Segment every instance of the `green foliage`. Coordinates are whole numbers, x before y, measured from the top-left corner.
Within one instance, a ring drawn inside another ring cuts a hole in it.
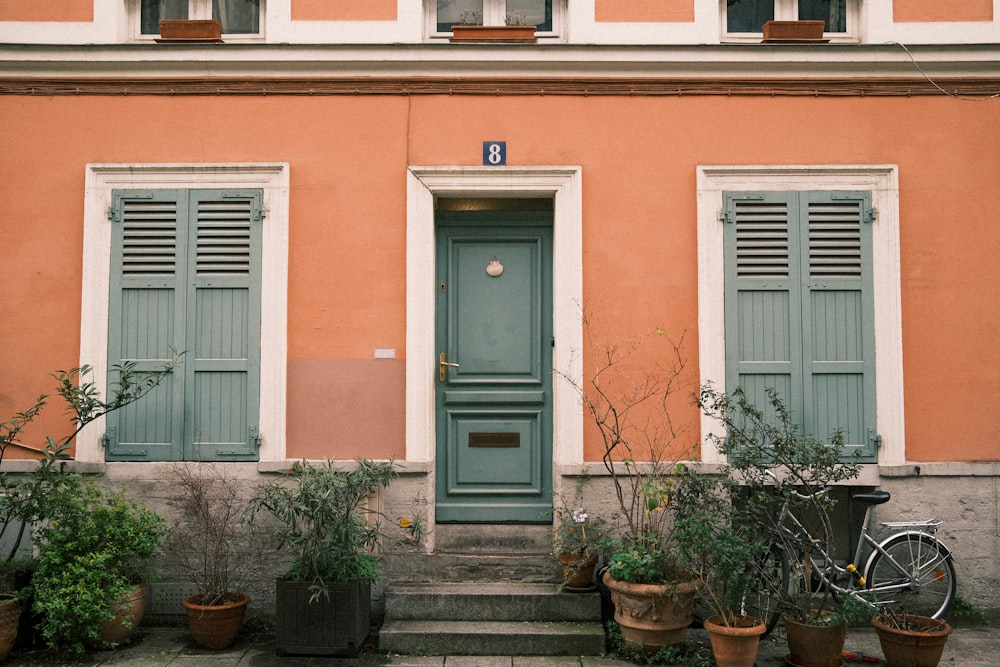
[[[122,492],[105,492],[95,481],[87,479],[70,492],[52,499],[52,507],[57,509],[46,525],[37,531],[36,541],[39,551],[38,567],[32,579],[35,599],[34,610],[43,616],[42,633],[50,648],[82,652],[86,641],[97,639],[102,623],[113,618],[110,606],[128,593],[132,585],[143,582],[148,562],[157,551],[166,529],[165,521],[156,514],[124,496]]]
[[[606,625],[606,636],[611,653],[609,657],[623,659],[635,664],[652,665],[671,665],[679,667],[714,667],[715,663],[709,647],[699,644],[687,644],[683,646],[665,646],[654,652],[645,651],[642,647],[632,647],[626,644],[622,637],[619,625],[613,621],[608,621]]]
[[[553,508],[553,553],[557,556],[561,553],[582,555],[599,550],[603,537],[603,532],[606,528],[604,520],[600,517],[592,516],[586,508],[583,496],[585,486],[589,478],[589,474],[583,474],[577,480],[573,497],[568,498],[560,494],[556,496]]]
[[[855,461],[843,462],[844,436],[842,431],[835,431],[827,441],[802,433],[775,389],[767,389],[768,404],[762,408],[753,404],[740,387],[727,395],[707,386],[700,393],[696,401],[705,414],[717,419],[724,428],[724,436],[707,435],[727,458],[731,472],[726,485],[731,497],[739,500],[733,520],[737,525],[753,526],[758,539],[779,539],[786,554],[797,554],[810,546],[799,543],[797,536],[784,534],[779,529],[779,513],[775,511],[787,500],[794,515],[812,517],[817,525],[811,531],[829,553],[834,553],[834,534],[830,514],[836,502],[828,491],[831,484],[857,478],[861,465]],[[785,614],[802,623],[819,623],[825,620],[824,609],[834,606],[828,589],[824,589],[819,599],[814,598],[810,591],[811,567],[807,556],[802,563],[792,563],[798,585],[790,588],[775,587],[770,592]]]
[[[292,580],[312,582],[312,599],[328,594],[327,584],[355,580],[374,582],[379,578],[378,561],[371,552],[379,539],[378,516],[362,505],[377,488],[387,486],[397,475],[394,463],[359,459],[351,470],[338,469],[330,460],[318,466],[305,461],[297,462],[284,479],[262,486],[250,503],[253,516],[264,510],[280,523],[276,532],[280,547],[288,548],[295,555],[289,576]]]
[[[961,620],[969,620],[977,625],[985,627],[990,625],[990,620],[986,610],[983,606],[975,605],[960,595],[955,598],[952,610],[952,616],[956,621]]]
[[[41,395],[32,406],[0,424],[0,464],[11,446],[39,453],[41,457],[36,468],[27,476],[14,476],[0,471],[0,539],[5,537],[8,530],[17,531],[5,560],[9,562],[17,556],[27,530],[54,515],[51,499],[73,493],[80,480],[77,476],[64,470],[64,463],[72,458],[70,453],[73,440],[85,426],[97,419],[137,401],[158,386],[180,361],[176,355],[173,360],[157,370],[141,373],[135,370],[135,363],[129,362],[111,367],[112,373],[117,379],[111,385],[108,400],[102,400],[94,382],[86,379],[93,369],[87,364],[67,371],[61,370],[51,375],[57,381],[56,392],[66,404],[66,412],[70,415],[72,432],[58,439],[46,437],[44,447],[33,447],[20,442],[21,434],[36,419],[47,404],[49,396]]]
[[[765,552],[766,546],[757,537],[756,530],[751,524],[741,521],[727,488],[727,478],[711,475],[703,475],[691,469],[677,488],[676,504],[684,510],[677,513],[675,532],[681,551],[681,560],[701,581],[700,596],[713,613],[721,617],[722,624],[733,627],[742,613],[742,608],[746,595],[760,575],[755,567]]]

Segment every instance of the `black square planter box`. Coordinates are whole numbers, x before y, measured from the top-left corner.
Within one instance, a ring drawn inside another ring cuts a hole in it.
[[[276,652],[280,655],[304,655],[356,657],[370,633],[371,584],[359,581],[329,584],[329,598],[321,595],[316,601],[311,602],[310,582],[297,582],[279,578],[276,585]]]

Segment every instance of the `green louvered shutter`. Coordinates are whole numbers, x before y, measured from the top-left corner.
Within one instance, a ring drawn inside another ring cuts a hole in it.
[[[132,361],[138,371],[151,370],[172,358],[171,348],[183,349],[185,313],[185,258],[187,250],[185,197],[183,191],[114,191],[111,213],[112,235],[109,312],[109,365]],[[141,400],[108,416],[106,436],[106,459],[119,461],[178,460],[183,454],[183,425],[184,385],[182,373],[175,372],[156,389]],[[117,379],[113,373],[109,377],[109,387],[113,387]]]
[[[804,431],[825,439],[838,427],[847,432],[848,456],[861,447],[864,460],[875,460],[875,413],[874,348],[870,196],[866,193],[832,192],[746,192],[725,194],[724,220],[726,349],[727,387],[741,386],[756,406],[767,406],[766,389],[775,388]]]
[[[858,450],[863,461],[876,461],[875,424],[874,319],[872,241],[872,213],[869,192],[808,192],[800,194],[799,213],[804,273],[807,277],[807,289],[803,290],[802,321],[805,353],[803,370],[804,408],[812,433],[825,436],[839,428],[845,430],[847,449]]]
[[[260,342],[261,190],[115,191],[112,209],[112,266],[109,323],[109,363],[133,360],[139,369],[153,368],[171,358],[171,348],[184,353],[181,365],[163,385],[137,403],[108,417],[107,460],[256,460],[258,446]]]
[[[188,313],[186,337],[190,351],[185,358],[190,431],[185,457],[190,460],[257,460],[260,373],[261,195],[259,190],[243,191],[197,190],[191,192],[190,207],[189,245],[193,250],[190,266],[189,299],[191,306]]]

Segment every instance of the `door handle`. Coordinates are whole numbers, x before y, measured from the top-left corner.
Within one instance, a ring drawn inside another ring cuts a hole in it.
[[[447,367],[452,367],[457,368],[461,365],[457,363],[451,363],[446,360],[446,353],[442,352],[439,356],[439,382],[447,382]]]

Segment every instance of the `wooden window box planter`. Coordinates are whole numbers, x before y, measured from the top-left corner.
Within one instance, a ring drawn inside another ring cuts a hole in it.
[[[164,19],[159,21],[160,37],[155,41],[162,42],[222,42],[222,27],[220,22],[215,20],[172,20]]]
[[[497,26],[469,25],[454,25],[452,29],[452,35],[450,42],[468,43],[473,42],[512,43],[533,43],[537,42],[535,34],[536,26],[509,25]]]
[[[817,20],[785,21],[777,21],[773,20],[765,23],[763,27],[763,43],[822,43],[830,41],[823,38],[825,21]]]

